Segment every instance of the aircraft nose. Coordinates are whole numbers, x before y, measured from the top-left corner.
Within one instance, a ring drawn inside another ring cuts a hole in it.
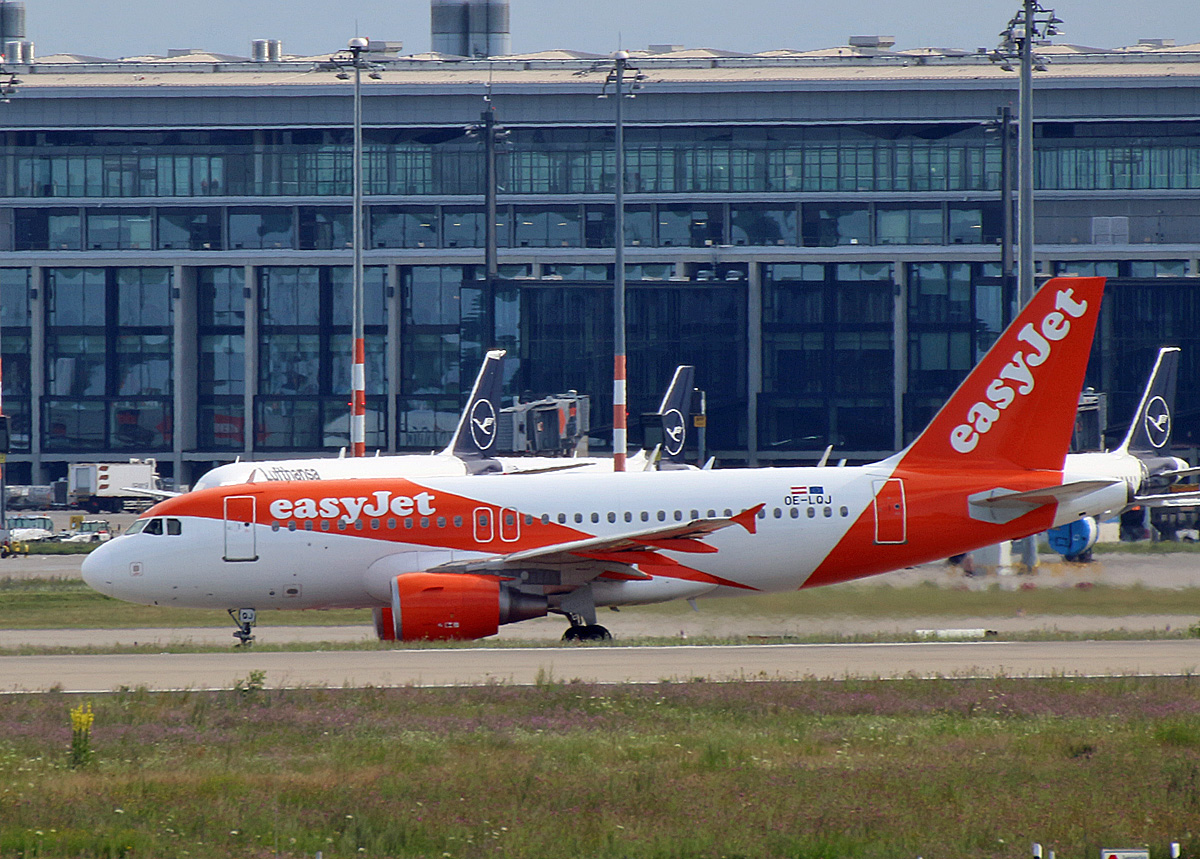
[[[110,542],[101,545],[86,556],[81,567],[83,581],[94,590],[107,595],[111,595],[113,579],[112,572],[113,568],[112,547]]]

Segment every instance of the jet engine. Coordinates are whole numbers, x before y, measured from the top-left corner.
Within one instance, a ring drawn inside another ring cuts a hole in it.
[[[472,640],[496,634],[500,625],[545,616],[548,608],[546,596],[517,591],[494,577],[415,572],[395,576],[391,583],[391,605],[374,609],[376,632],[381,641],[438,640]]]

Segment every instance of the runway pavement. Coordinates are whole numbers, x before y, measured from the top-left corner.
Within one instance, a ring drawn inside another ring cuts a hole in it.
[[[613,683],[871,678],[996,676],[1025,677],[1054,676],[1187,675],[1200,672],[1200,641],[1160,640],[1154,641],[988,642],[954,643],[714,646],[622,647],[577,645],[562,648],[290,652],[243,651],[215,654],[94,655],[0,657],[0,691],[107,692],[121,687],[175,690],[227,689],[261,670],[267,687],[436,686],[495,683],[526,685],[549,681]]]

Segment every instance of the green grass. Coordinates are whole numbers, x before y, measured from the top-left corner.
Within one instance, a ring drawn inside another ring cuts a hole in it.
[[[1155,555],[1180,553],[1185,554],[1191,554],[1200,553],[1200,543],[1167,541],[1156,542],[1148,541],[1142,541],[1134,543],[1121,542],[1117,543],[1099,543],[1092,549],[1096,554],[1122,554]]]
[[[1004,590],[995,585],[978,590],[922,584],[909,587],[866,585],[828,587],[804,591],[705,601],[700,604],[704,612],[736,617],[779,615],[801,619],[835,616],[875,618],[940,617],[1009,617],[1019,615],[1082,615],[1108,617],[1155,614],[1193,614],[1200,617],[1200,588],[1169,590],[1138,586],[1126,588],[1103,586]],[[231,623],[224,611],[142,606],[107,598],[75,580],[0,578],[0,629],[176,627],[225,627]],[[329,611],[273,611],[266,615],[272,625],[363,625],[372,623],[368,610],[333,610]],[[623,613],[672,618],[692,612],[686,603],[677,602],[623,609]]]
[[[90,553],[103,544],[98,542],[86,543],[71,543],[47,541],[35,541],[23,545],[27,553],[31,555],[82,555]]]
[[[1166,857],[1170,841],[1180,841],[1186,857],[1200,847],[1200,682],[1194,679],[883,681],[775,683],[680,683],[618,688],[545,680],[536,687],[271,691],[252,670],[235,690],[219,693],[126,691],[100,696],[10,695],[0,710],[0,857],[140,857],[383,857],[660,859],[810,857],[1026,857],[1034,840],[1063,857],[1097,856],[1101,846],[1149,846],[1154,857]],[[95,713],[84,767],[69,768],[70,709],[90,700]]]

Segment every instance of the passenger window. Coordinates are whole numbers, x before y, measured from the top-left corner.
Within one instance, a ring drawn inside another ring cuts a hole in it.
[[[322,520],[320,524],[321,530],[327,532],[330,530],[330,524],[329,520]]]
[[[271,524],[272,532],[276,532],[280,530],[280,523],[276,521]]]
[[[707,517],[710,518],[715,518],[716,516],[716,511],[710,508],[707,512]]]
[[[632,512],[626,511],[624,515],[624,521],[627,523],[631,523],[633,518],[632,516]]]
[[[731,509],[727,508],[724,510],[723,517],[728,518],[732,517],[733,513]]]
[[[541,517],[541,524],[550,524],[550,514],[543,514]]]
[[[578,524],[583,522],[583,515],[580,513],[576,513],[574,517],[574,521]]]
[[[313,531],[313,524],[312,520],[306,520],[304,524],[304,530],[309,531]]]
[[[765,519],[766,515],[765,508],[759,510],[757,514],[757,519]]]
[[[289,521],[287,526],[287,530],[293,532],[297,530],[296,522],[293,520]]]
[[[649,511],[641,511],[641,522],[649,522]]]
[[[535,518],[531,515],[527,514],[525,516],[525,525],[529,526],[533,524]]]
[[[364,526],[363,520],[357,518],[354,523],[355,529],[359,531],[363,530]]]
[[[683,513],[679,510],[674,510],[674,519],[677,521],[682,521],[683,517]]]
[[[700,518],[699,511],[693,509],[691,512],[691,519],[696,520]]]
[[[815,508],[811,506],[807,508],[807,514],[808,518],[815,518]]]
[[[666,512],[660,509],[657,513],[657,519],[661,522],[666,520]]]
[[[599,515],[596,511],[591,514],[591,523],[599,523]]]
[[[444,516],[439,516],[436,521],[438,529],[445,528],[446,524],[446,520]]]
[[[615,523],[617,518],[615,512],[609,512],[607,517],[609,523]]]
[[[396,518],[389,518],[387,521],[387,526],[388,530],[394,530],[396,527]]]
[[[424,529],[429,527],[429,521],[430,521],[428,517],[422,517],[420,520],[420,527]]]
[[[504,514],[504,519],[503,524],[510,527],[514,526],[516,522],[514,515],[510,512]]]
[[[453,521],[455,528],[462,528],[463,520],[461,516],[455,516]]]
[[[773,513],[774,518],[778,519],[782,518],[782,510],[779,508],[774,508]]]
[[[167,522],[167,534],[173,536],[181,535],[181,520],[174,518],[170,518],[166,520]]]
[[[823,508],[823,513],[826,518],[832,517],[832,508],[827,506]]]
[[[347,526],[346,520],[342,519],[337,519],[337,531],[345,531]]]
[[[791,518],[795,519],[799,517],[799,509],[793,506],[790,511]]]
[[[843,505],[840,509],[840,516],[844,518],[848,516],[848,508]]]
[[[145,527],[144,532],[148,534],[158,535],[162,535],[163,531],[163,524],[162,519],[155,518],[150,520]]]
[[[565,524],[567,520],[566,514],[560,512],[557,516],[557,520],[559,524]]]
[[[406,518],[404,521],[404,527],[407,529],[411,529],[414,527],[412,518]]]

